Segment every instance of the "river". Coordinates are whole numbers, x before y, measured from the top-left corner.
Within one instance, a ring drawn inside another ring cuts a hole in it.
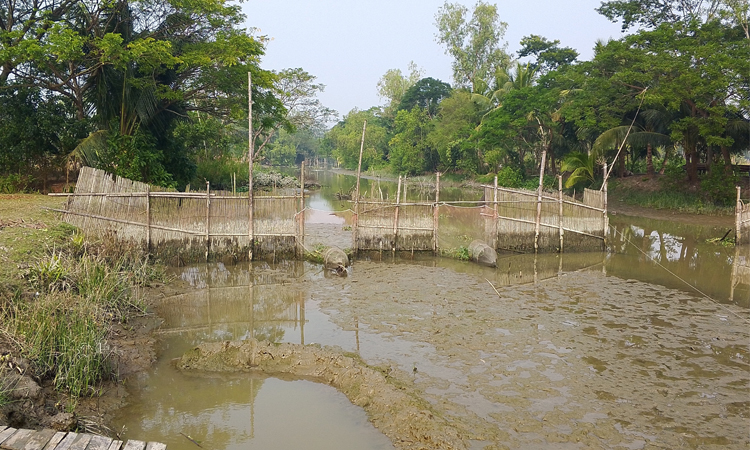
[[[176,371],[170,361],[201,342],[255,338],[278,342],[332,346],[357,355],[368,365],[388,368],[429,404],[433,413],[448,420],[466,436],[465,448],[555,448],[747,448],[750,411],[750,278],[745,270],[746,250],[708,242],[732,227],[722,220],[690,224],[615,214],[611,216],[607,252],[530,255],[501,254],[496,269],[429,255],[373,255],[355,260],[349,277],[330,276],[320,265],[301,261],[261,262],[231,266],[215,263],[172,269],[184,291],[157,302],[157,313],[164,321],[159,330],[159,359],[151,370],[128,379],[129,404],[119,412],[112,428],[125,430],[126,437],[167,443],[171,450],[202,448],[221,449],[392,449],[394,444],[368,422],[366,414],[335,389],[310,380],[252,374],[214,375]],[[354,177],[319,171],[320,189],[307,197],[306,244],[351,246],[349,202],[337,199],[353,187]],[[368,178],[360,188],[371,195],[395,196],[395,184]],[[429,199],[429,186],[416,180],[409,183],[413,198]],[[462,192],[441,192],[441,198],[456,199]]]

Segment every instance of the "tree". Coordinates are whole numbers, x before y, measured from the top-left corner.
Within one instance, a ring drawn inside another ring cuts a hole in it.
[[[436,37],[437,42],[445,46],[445,52],[453,58],[452,66],[453,70],[454,82],[457,87],[469,87],[473,93],[479,90],[481,81],[492,79],[497,71],[511,61],[501,42],[507,27],[506,23],[499,20],[496,5],[490,5],[479,0],[476,4],[470,18],[468,18],[468,8],[458,3],[445,3],[438,12],[435,17],[438,30]]]
[[[472,100],[472,94],[465,90],[454,90],[450,96],[441,102],[438,115],[433,128],[428,137],[430,144],[438,153],[440,161],[440,170],[444,171],[451,170],[460,170],[470,173],[477,173],[481,166],[475,144],[470,138],[478,124],[481,116],[481,112],[475,101]]]
[[[385,109],[395,110],[405,93],[424,76],[424,70],[419,68],[412,60],[408,66],[409,76],[403,75],[400,69],[389,69],[380,79],[377,84],[378,95],[389,102]]]
[[[436,169],[439,161],[439,157],[436,150],[432,147],[427,137],[431,130],[432,124],[426,109],[416,106],[409,111],[405,110],[399,110],[395,119],[395,134],[389,143],[389,158],[392,170],[398,173],[405,173],[411,175],[418,174]]]
[[[351,111],[325,135],[322,145],[331,149],[333,156],[337,158],[340,164],[349,169],[356,169],[358,165],[363,126],[364,122],[367,121],[367,125],[363,152],[362,165],[363,170],[384,164],[388,156],[388,143],[387,132],[378,108],[373,108],[363,111],[355,109]]]
[[[398,111],[405,110],[410,111],[416,106],[425,110],[430,118],[434,117],[437,113],[440,102],[451,94],[451,87],[449,84],[433,78],[427,77],[419,81],[406,91],[401,100],[397,109]]]
[[[654,29],[663,24],[673,24],[679,22],[687,23],[693,21],[709,21],[715,19],[725,2],[720,0],[611,0],[604,1],[597,11],[613,22],[622,21],[622,30],[625,31],[632,27],[640,26],[647,29]]]
[[[316,77],[299,68],[282,70],[276,77],[272,94],[279,100],[271,111],[258,110],[257,115],[253,120],[253,141],[254,157],[260,155],[262,151],[275,135],[279,129],[284,128],[289,132],[299,129],[312,129],[326,123],[337,116],[336,112],[324,106],[316,96],[325,89],[324,85],[315,83]],[[256,115],[256,108],[252,110]]]
[[[520,58],[531,56],[535,58],[534,62],[530,63],[530,67],[534,69],[538,74],[543,75],[562,66],[570,65],[576,60],[579,55],[577,51],[569,47],[559,47],[560,40],[549,41],[545,38],[537,35],[530,35],[523,37],[520,43],[522,48],[517,52]]]

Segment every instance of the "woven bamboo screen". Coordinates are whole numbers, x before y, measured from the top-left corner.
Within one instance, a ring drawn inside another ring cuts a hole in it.
[[[421,251],[434,249],[434,233],[433,204],[399,204],[387,202],[368,202],[360,205],[356,247],[360,250],[385,250],[408,251],[414,250]]]

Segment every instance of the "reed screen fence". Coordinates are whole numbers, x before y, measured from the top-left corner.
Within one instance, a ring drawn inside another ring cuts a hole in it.
[[[180,192],[168,192],[163,189],[109,174],[101,170],[85,167],[80,172],[74,193],[70,194],[66,206],[64,220],[81,229],[84,233],[96,235],[113,234],[117,239],[139,243],[168,261],[174,258],[181,262],[205,259],[230,259],[236,262],[246,260],[254,255],[279,257],[300,254],[303,240],[302,207],[304,203],[303,192],[293,189],[257,192],[252,195],[238,196],[226,191],[211,191],[207,182],[206,191]],[[250,207],[253,202],[252,221]]]

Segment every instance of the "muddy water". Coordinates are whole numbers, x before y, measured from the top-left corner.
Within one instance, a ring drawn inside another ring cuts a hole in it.
[[[308,448],[314,437],[331,437],[321,448],[391,448],[355,408],[334,390],[308,380],[262,379],[249,374],[227,377],[178,372],[168,362],[200,342],[254,338],[301,344],[320,344],[359,354],[367,364],[383,368],[416,390],[437,415],[448,419],[468,437],[465,448],[748,448],[750,411],[750,332],[748,302],[750,279],[743,263],[749,259],[733,249],[705,242],[723,233],[721,224],[704,228],[614,215],[608,253],[527,256],[503,255],[496,270],[450,260],[416,255],[414,259],[382,256],[356,260],[349,278],[331,277],[314,263],[286,262],[276,265],[262,262],[231,267],[214,264],[180,269],[176,272],[186,285],[184,293],[161,301],[158,313],[165,321],[160,330],[161,358],[154,370],[128,382],[132,405],[123,411],[115,426],[126,426],[133,437],[168,442],[171,448],[196,448],[181,432],[210,448]],[[347,246],[346,216],[320,215],[333,231],[322,234]],[[329,196],[317,200],[321,211],[342,211]],[[296,436],[305,444],[284,440]]]

